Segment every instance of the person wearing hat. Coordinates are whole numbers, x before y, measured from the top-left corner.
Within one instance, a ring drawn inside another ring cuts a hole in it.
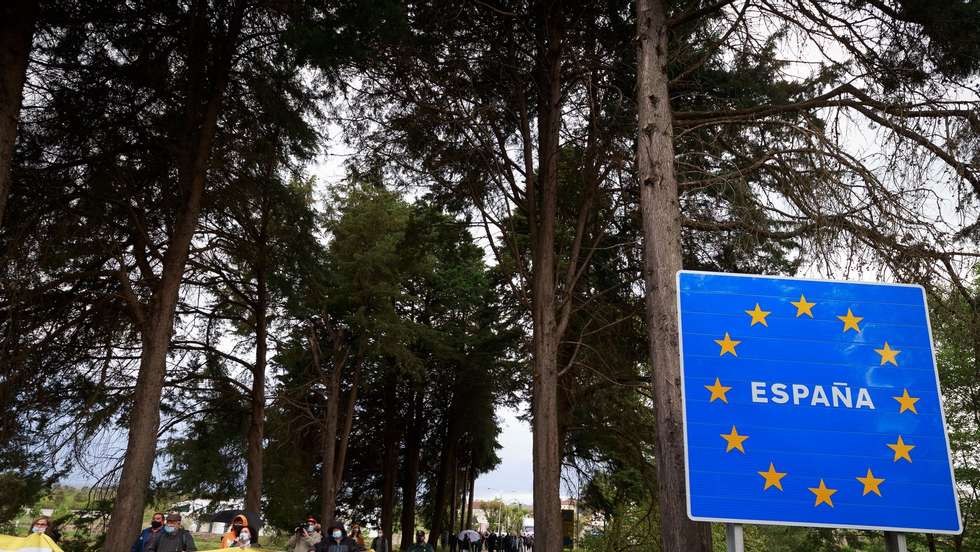
[[[180,526],[181,518],[180,513],[171,513],[166,516],[166,522],[163,528],[163,533],[155,540],[144,547],[144,552],[196,552],[197,549],[192,535]]]
[[[306,521],[295,529],[294,533],[289,540],[286,547],[287,552],[311,552],[315,547],[315,545],[321,541],[321,536],[317,529],[316,519],[310,516]]]

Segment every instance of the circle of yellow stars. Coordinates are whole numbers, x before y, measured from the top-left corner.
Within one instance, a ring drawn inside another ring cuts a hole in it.
[[[764,479],[763,493],[772,488],[783,492],[782,480],[790,474],[777,470],[774,461],[770,461],[768,470],[756,472]],[[751,436],[739,433],[736,426],[732,424],[731,431],[719,435],[726,443],[725,454],[735,451],[745,455],[745,443]],[[885,482],[884,478],[876,477],[869,466],[865,475],[854,478],[862,485],[862,497],[872,493],[882,497],[881,485]],[[885,443],[893,452],[892,462],[896,463],[902,460],[912,464],[911,452],[916,446],[905,442],[903,436],[899,435],[895,443]],[[832,496],[839,490],[827,487],[824,479],[820,479],[818,486],[807,489],[815,495],[814,508],[823,505],[834,508]],[[725,332],[723,338],[713,340],[720,347],[719,357],[731,356],[738,358],[737,346],[741,344],[742,340],[733,339],[729,332]],[[894,349],[886,340],[880,349],[873,349],[880,357],[879,367],[888,364],[898,367],[898,356],[902,350]],[[722,384],[718,376],[712,385],[703,385],[710,393],[709,404],[718,400],[728,405],[727,393],[734,388]],[[859,335],[862,331],[860,325],[864,318],[856,315],[850,307],[845,314],[835,316],[843,323],[842,332],[853,331]],[[750,317],[749,326],[761,325],[766,328],[770,327],[767,318],[773,311],[763,309],[760,303],[756,303],[754,308],[743,310]],[[899,415],[908,412],[917,415],[916,404],[921,398],[910,396],[909,391],[906,387],[901,396],[892,397],[899,405]],[[796,308],[795,317],[806,316],[814,320],[813,308],[818,304],[808,300],[802,293],[797,301],[788,302]]]

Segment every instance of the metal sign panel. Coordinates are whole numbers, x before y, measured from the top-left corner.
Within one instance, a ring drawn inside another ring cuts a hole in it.
[[[683,271],[677,275],[688,514],[691,519],[705,521],[856,528],[911,532],[958,533],[962,530],[924,291],[918,286],[828,281]]]

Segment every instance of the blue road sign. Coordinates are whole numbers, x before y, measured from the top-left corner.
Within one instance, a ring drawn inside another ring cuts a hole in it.
[[[958,533],[962,531],[924,291],[917,286],[826,281],[681,271],[678,275],[678,288],[688,503],[688,517],[703,521],[841,527],[912,532]]]

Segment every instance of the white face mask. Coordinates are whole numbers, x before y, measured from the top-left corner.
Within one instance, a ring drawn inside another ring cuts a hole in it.
[[[245,541],[246,542],[250,541],[250,533],[246,531],[243,531],[239,536],[239,540]]]
[[[46,527],[34,526],[32,528],[32,532],[35,533],[43,533],[46,531]]]

